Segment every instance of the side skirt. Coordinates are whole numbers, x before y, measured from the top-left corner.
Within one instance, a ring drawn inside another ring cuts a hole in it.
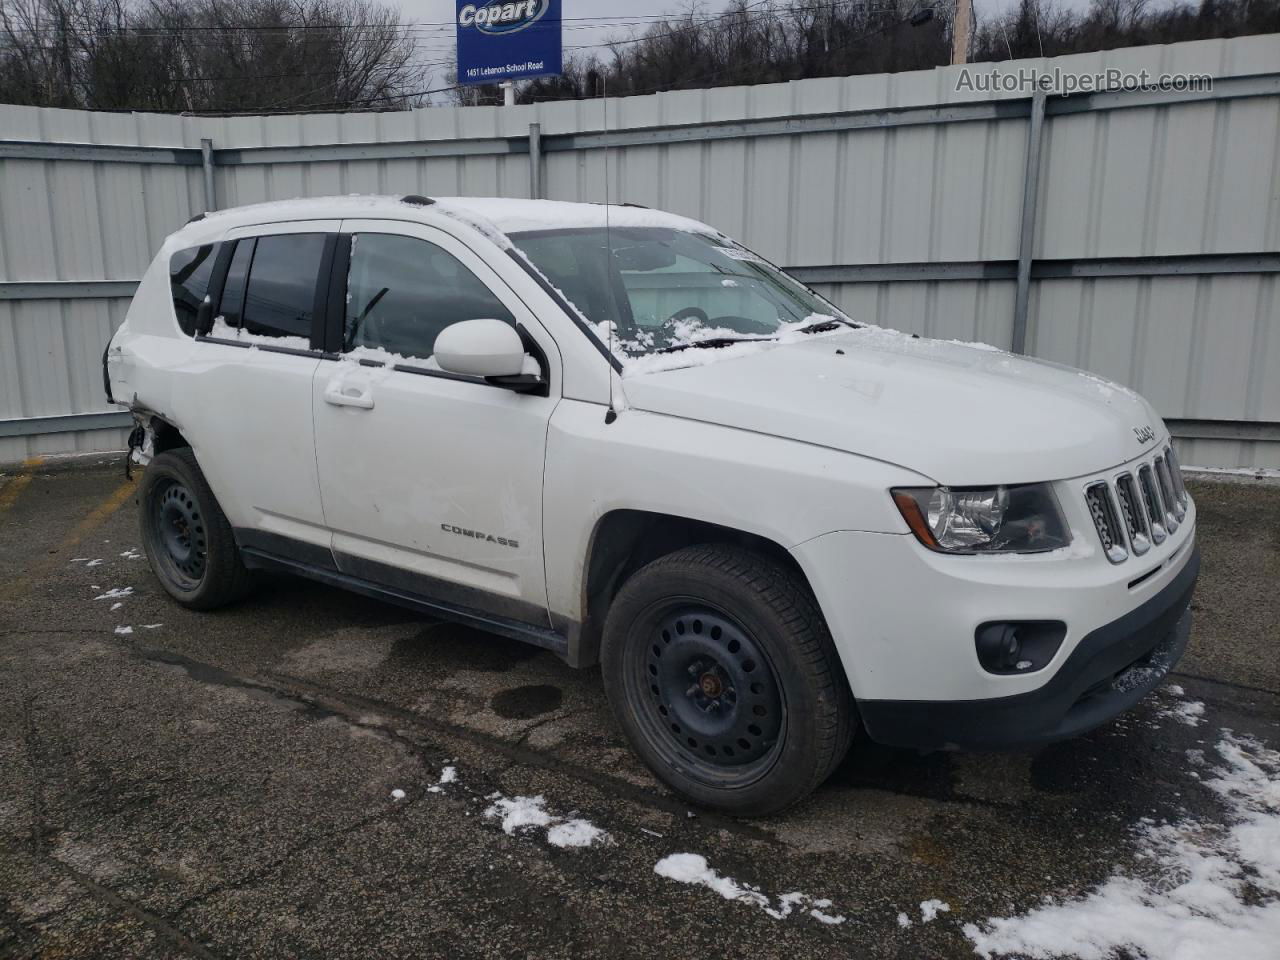
[[[241,552],[246,567],[294,574],[367,596],[530,644],[550,651],[568,660],[569,642],[567,637],[556,631],[485,613],[341,573],[335,569],[277,555],[256,547],[242,545]]]

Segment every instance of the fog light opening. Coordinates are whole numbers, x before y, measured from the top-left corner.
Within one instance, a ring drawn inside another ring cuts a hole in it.
[[[1011,671],[1021,659],[1021,645],[1016,627],[1010,624],[993,624],[979,631],[976,641],[979,660],[988,671],[997,672]]]
[[[982,624],[975,632],[975,650],[981,666],[989,673],[1008,675],[1034,672],[1045,666],[1053,659],[1065,636],[1067,626],[1059,621],[1027,621],[1023,622],[998,622]]]

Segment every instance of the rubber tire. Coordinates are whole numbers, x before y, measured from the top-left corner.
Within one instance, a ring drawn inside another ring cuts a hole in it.
[[[140,486],[138,497],[142,543],[151,569],[165,590],[180,604],[193,610],[211,610],[228,605],[244,597],[253,586],[251,574],[243,564],[230,524],[212,492],[189,447],[181,447],[156,455],[147,467]],[[155,540],[154,518],[150,503],[158,485],[163,479],[172,479],[184,485],[196,500],[204,523],[207,547],[204,574],[195,590],[185,589],[165,573],[152,553]]]
[[[752,551],[732,545],[713,544],[687,547],[653,561],[630,576],[617,594],[606,617],[602,650],[602,670],[606,694],[615,716],[638,755],[662,782],[690,802],[735,816],[752,817],[777,813],[805,798],[823,782],[847,754],[857,726],[856,708],[827,625],[807,585],[792,571]],[[702,783],[672,768],[650,745],[629,701],[625,679],[628,643],[649,644],[652,638],[630,633],[642,613],[658,600],[678,596],[701,598],[732,614],[765,650],[786,700],[787,719],[781,749],[770,769],[757,782],[728,790]]]

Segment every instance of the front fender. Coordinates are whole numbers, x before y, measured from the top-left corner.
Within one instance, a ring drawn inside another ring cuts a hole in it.
[[[891,486],[929,483],[928,479],[904,469],[837,450],[708,423],[627,409],[607,424],[602,405],[565,400],[557,408],[549,426],[544,489],[544,527],[549,609],[553,618],[580,623],[585,616],[583,582],[593,534],[602,517],[616,510],[635,510],[701,521],[760,537],[787,548],[832,531],[851,530],[899,533],[908,532],[887,491]]]

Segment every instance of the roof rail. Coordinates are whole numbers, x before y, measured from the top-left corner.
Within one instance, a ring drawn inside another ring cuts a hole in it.
[[[187,222],[188,225],[202,220],[206,218],[206,213],[202,212],[191,217]]]
[[[401,198],[401,202],[414,205],[427,206],[435,204],[435,200],[431,198],[419,195],[406,195]]]

